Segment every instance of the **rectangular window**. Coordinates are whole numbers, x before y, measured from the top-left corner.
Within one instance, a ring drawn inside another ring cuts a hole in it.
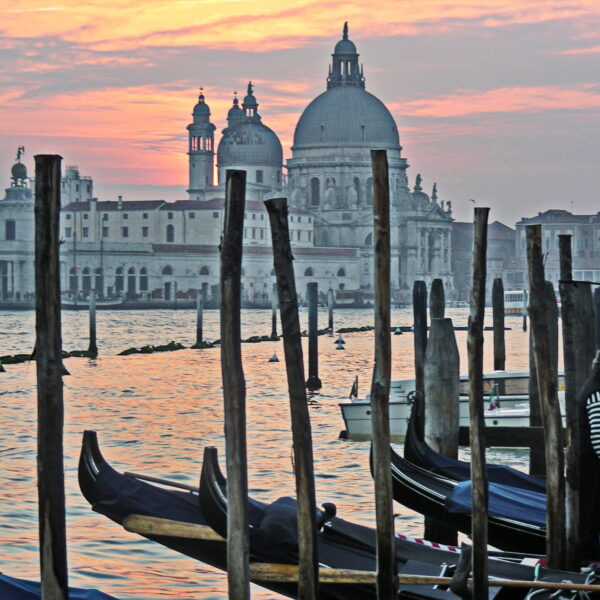
[[[109,228],[105,226],[103,226],[102,229],[102,237],[108,237],[109,235]]]
[[[72,230],[71,227],[66,227],[65,230],[65,236],[66,238],[70,238],[72,234]]]
[[[290,222],[293,222],[294,220],[294,219],[293,215],[290,215]]]
[[[122,237],[127,238],[128,236],[129,230],[128,232],[128,227],[122,227]]]
[[[123,215],[122,215],[124,220],[128,220],[128,213],[123,213]]]
[[[301,222],[301,216],[298,216],[297,218],[298,222]]]
[[[84,213],[83,215],[83,219],[86,220],[88,220],[88,215],[89,217],[88,213]]]
[[[143,219],[148,219],[148,213],[143,213]]]
[[[66,214],[65,217],[68,220],[72,219],[71,218],[71,214]]]
[[[194,219],[196,215],[195,216],[195,212],[190,212],[189,214],[189,218],[192,219]]]
[[[148,237],[148,227],[142,227],[142,236],[144,237]]]
[[[260,238],[263,239],[264,239],[264,230],[262,229],[260,229]]]
[[[8,240],[15,240],[16,238],[16,221],[12,220],[7,220],[5,223],[5,239]]]
[[[252,219],[255,220],[256,218],[256,214],[254,213],[252,213]]]
[[[255,239],[256,235],[256,229],[254,228],[252,228],[252,239]]]
[[[310,231],[306,232],[308,233],[308,241],[311,241],[312,239],[312,232]]]
[[[87,227],[83,227],[82,232],[82,236],[85,238],[89,237],[89,228]]]
[[[213,212],[212,215],[213,218],[219,218],[219,212]]]
[[[308,222],[311,223],[312,221],[312,217],[309,216],[308,218]]]
[[[264,214],[261,213],[260,218],[261,216],[261,220],[264,220]]]
[[[244,239],[248,238],[247,237],[247,230],[248,229],[244,228]]]
[[[102,216],[102,220],[105,221],[107,221],[109,217],[110,216],[106,213],[105,212]],[[69,217],[69,215],[66,216]]]
[[[257,170],[256,173],[256,182],[259,183],[263,183],[263,171],[261,170]]]
[[[173,218],[173,213],[171,212],[169,212],[167,213],[168,219],[172,220]]]

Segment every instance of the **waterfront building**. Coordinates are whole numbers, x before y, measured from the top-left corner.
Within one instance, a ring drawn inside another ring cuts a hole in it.
[[[408,186],[407,161],[403,156],[396,122],[386,106],[366,89],[364,70],[345,24],[342,38],[335,46],[327,80],[327,89],[308,105],[296,125],[291,157],[284,166],[282,146],[275,132],[263,122],[253,84],[249,83],[242,104],[235,95],[217,146],[211,112],[202,88],[187,128],[189,168],[188,199],[174,202],[159,200],[97,200],[93,194],[93,181],[74,166],[67,167],[62,181],[61,248],[62,289],[70,295],[85,295],[94,287],[100,295],[155,302],[194,298],[198,289],[205,289],[209,298],[216,298],[219,278],[219,240],[222,227],[226,169],[244,169],[247,174],[247,204],[244,225],[243,301],[249,305],[270,303],[274,283],[269,221],[262,201],[273,197],[288,196],[290,236],[294,251],[297,286],[302,299],[308,282],[317,282],[323,295],[333,288],[340,303],[370,302],[373,295],[373,190],[370,149],[387,149],[389,167],[391,204],[392,300],[398,303],[410,302],[414,280],[443,279],[448,297],[453,298],[451,203],[438,200],[436,183],[429,196],[423,190],[421,175],[417,175],[412,190]],[[0,206],[0,221],[5,221],[5,237],[0,242],[0,293],[3,300],[14,300],[33,293],[32,264],[33,203],[26,176],[13,182]],[[27,226],[9,224],[23,218],[23,212],[30,211]],[[19,155],[14,169],[24,169]]]

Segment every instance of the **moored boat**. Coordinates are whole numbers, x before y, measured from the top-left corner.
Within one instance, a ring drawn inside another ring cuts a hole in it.
[[[484,375],[484,400],[485,404],[484,415],[486,427],[520,427],[529,425],[528,372],[512,372],[498,371]],[[392,440],[396,442],[404,441],[415,388],[415,380],[393,381],[390,390],[390,402],[389,407],[390,429]],[[339,403],[340,408],[345,425],[345,437],[358,440],[366,440],[371,438],[371,412],[369,396],[360,399],[351,395],[350,401]],[[468,377],[462,375],[459,382],[460,404],[460,426],[468,426],[469,413],[468,404]],[[562,372],[559,376],[559,401],[564,405],[564,388]]]

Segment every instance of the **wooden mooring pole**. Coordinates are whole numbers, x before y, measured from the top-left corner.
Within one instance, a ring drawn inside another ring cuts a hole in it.
[[[334,293],[332,288],[329,288],[327,296],[328,312],[328,321],[329,335],[331,338],[334,334]]]
[[[89,293],[89,341],[88,352],[92,357],[96,357],[98,353],[96,330],[96,294],[95,289],[91,289]]]
[[[36,358],[38,421],[37,466],[39,510],[39,537],[41,584],[42,597],[49,600],[66,600],[68,596],[68,575],[67,560],[63,450],[64,405],[63,401],[61,312],[60,297],[59,228],[61,176],[61,157],[56,155],[36,155],[35,159],[36,169],[35,220]]]
[[[308,378],[306,382],[307,389],[311,391],[317,390],[322,387],[322,383],[318,375],[318,283],[314,282],[307,283],[308,319],[308,334],[309,340],[308,347],[309,351],[308,364]]]
[[[240,314],[241,292],[241,271],[245,201],[246,172],[238,170],[227,170],[224,228],[221,244],[221,304],[220,308],[221,334],[221,358],[225,423],[228,507],[227,520],[227,572],[230,600],[246,600],[249,596],[249,560],[247,455],[246,438],[246,388],[241,355],[241,335]]]
[[[557,353],[553,352],[553,337],[551,320],[555,318],[556,310],[556,299],[549,297],[544,272],[541,229],[541,225],[531,225],[526,227],[530,298],[529,307],[541,410],[545,436],[545,449],[547,492],[547,547],[548,563],[551,568],[561,569],[566,567],[565,540],[565,498],[563,440],[562,423],[558,400]]]
[[[427,343],[427,289],[425,281],[415,281],[413,287],[413,326],[414,338],[413,342],[414,346],[415,378],[415,388],[424,398],[424,362]]]
[[[528,336],[529,346],[529,373],[528,392],[530,411],[530,416],[529,421],[530,427],[542,427],[542,420],[537,375],[537,371],[534,352],[532,331],[530,331]],[[532,443],[529,452],[529,474],[538,477],[544,477],[546,469],[544,444],[542,439],[542,443]]]
[[[195,346],[202,346],[203,342],[203,323],[204,297],[204,288],[198,288],[196,298],[196,339]]]
[[[492,291],[493,325],[494,370],[505,370],[506,359],[505,340],[505,321],[504,292],[503,283],[501,278],[495,278],[493,282]]]
[[[430,332],[428,340],[424,366],[425,404],[425,435],[428,442],[435,450],[446,456],[458,458],[459,410],[459,379],[460,375],[459,356],[452,320],[448,318],[438,318],[432,317],[430,323]],[[438,520],[425,517],[425,539],[451,545],[457,545],[457,531]]]
[[[445,295],[443,281],[437,278],[432,281],[429,298],[430,318],[444,318],[445,314]]]
[[[279,338],[277,332],[277,319],[278,297],[278,284],[274,283],[272,287],[271,304],[272,311],[271,324],[271,329],[270,340],[278,340]]]
[[[298,597],[304,600],[314,600],[318,594],[318,572],[316,506],[311,426],[306,394],[304,366],[294,269],[289,233],[287,200],[283,198],[265,201],[270,220],[275,272],[276,272],[290,405],[293,441],[295,479],[296,483],[299,550],[298,577]]]
[[[377,600],[391,600],[396,598],[397,580],[395,570],[395,554],[392,485],[390,465],[391,458],[390,447],[389,399],[391,376],[391,335],[390,326],[391,320],[390,299],[390,242],[389,187],[387,155],[385,150],[371,150],[373,172],[374,192],[373,210],[374,214],[375,316],[375,362],[371,390],[373,468],[377,530]]]
[[[487,235],[487,227],[489,207],[476,207],[474,217],[474,233],[472,267],[472,281],[467,341],[468,358],[470,431],[472,498],[472,536],[473,598],[479,599],[488,598],[487,553],[488,536],[487,525],[488,499],[485,448],[485,430],[483,412],[483,331],[485,306]]]
[[[600,350],[600,287],[595,287],[593,294],[594,309],[595,317],[595,342],[596,350]]]

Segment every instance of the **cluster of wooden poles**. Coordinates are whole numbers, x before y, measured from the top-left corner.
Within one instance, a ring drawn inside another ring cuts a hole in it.
[[[63,407],[59,264],[60,157],[53,155],[36,156],[35,247],[36,299],[36,352],[38,391],[38,474],[40,555],[43,598],[50,600],[67,600],[67,575],[63,446]],[[221,355],[225,416],[228,511],[227,568],[230,599],[248,599],[250,575],[247,501],[246,390],[240,343],[241,268],[246,178],[245,171],[227,171],[224,228],[221,249]],[[293,575],[298,581],[298,598],[312,600],[318,596],[319,577],[325,575],[318,569],[316,507],[311,433],[296,289],[289,236],[287,200],[281,198],[266,201],[272,234],[274,261],[289,392],[298,514],[299,563]],[[372,153],[374,189],[375,360],[371,387],[374,491],[377,528],[377,568],[375,576],[378,598],[392,600],[397,594],[390,458],[389,397],[391,371],[390,302],[390,230],[387,152],[375,149]],[[546,433],[545,463],[554,467],[548,471],[548,550],[551,567],[576,566],[577,523],[571,513],[564,534],[563,440],[557,396],[556,303],[544,279],[540,227],[535,225],[527,230],[531,290],[532,368],[537,374],[542,419]],[[488,208],[476,208],[473,259],[473,278],[468,334],[473,504],[472,594],[477,598],[487,598],[487,492],[485,476],[485,448],[482,403],[483,325],[485,290],[486,243]],[[592,301],[590,289],[571,281],[569,247],[564,235],[560,242],[564,265],[561,284],[568,421],[573,436],[573,398],[581,375],[577,366],[591,362],[581,347],[575,316]],[[330,577],[360,582],[367,574],[329,573]],[[415,334],[415,349],[424,354],[424,340]],[[572,509],[577,490],[570,486],[567,495]]]

